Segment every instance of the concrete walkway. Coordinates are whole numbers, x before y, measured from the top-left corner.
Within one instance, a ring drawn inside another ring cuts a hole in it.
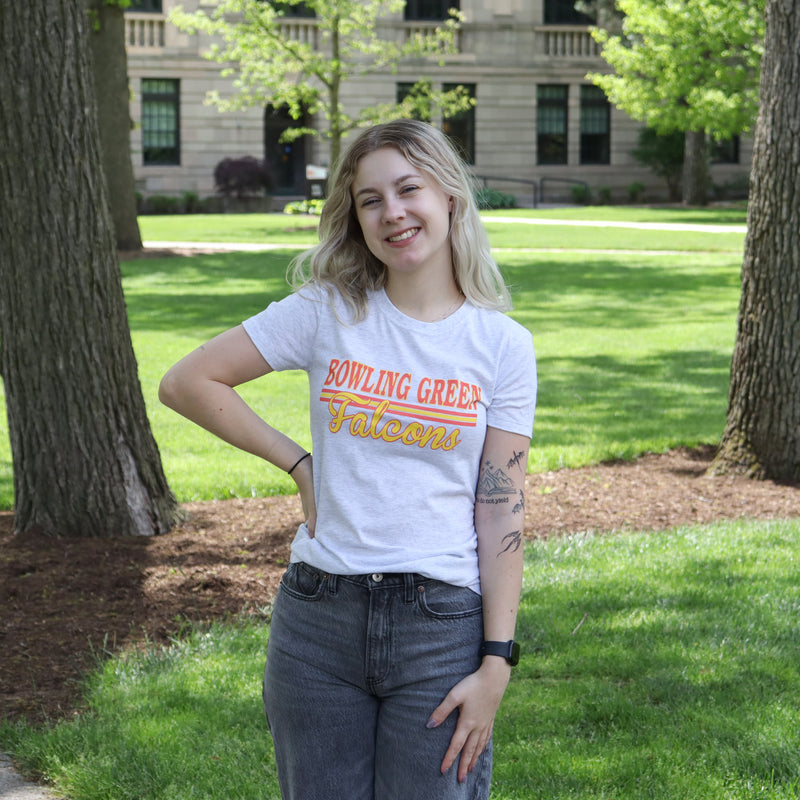
[[[484,222],[501,223],[511,223],[535,225],[547,225],[610,228],[628,228],[646,230],[656,230],[713,233],[746,233],[746,225],[726,225],[682,223],[656,223],[625,221],[575,220],[563,220],[543,218],[492,217],[482,217]]]
[[[0,800],[57,800],[57,796],[42,786],[25,780],[15,771],[11,760],[5,753],[0,753]]]

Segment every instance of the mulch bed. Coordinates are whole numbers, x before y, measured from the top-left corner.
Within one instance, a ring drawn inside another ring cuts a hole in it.
[[[185,506],[187,520],[165,536],[143,539],[72,539],[14,535],[12,513],[0,513],[0,717],[36,722],[69,716],[81,709],[80,678],[107,654],[148,641],[165,641],[188,622],[206,621],[268,607],[289,556],[289,544],[301,517],[297,496],[192,503]],[[527,478],[526,536],[541,538],[590,531],[662,530],[674,526],[740,517],[769,519],[800,517],[800,486],[753,481],[738,476],[705,477],[714,449],[702,448],[645,456],[632,462],[613,462],[585,468],[532,475]]]

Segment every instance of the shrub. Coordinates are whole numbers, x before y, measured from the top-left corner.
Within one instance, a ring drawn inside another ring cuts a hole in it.
[[[640,182],[632,182],[627,189],[627,194],[629,202],[634,203],[639,203],[642,199],[646,188],[644,184]]]
[[[180,201],[178,197],[159,195],[152,195],[145,200],[145,207],[148,212],[156,215],[161,214],[165,215],[170,214],[177,214],[180,210]]]
[[[475,199],[479,208],[487,210],[494,209],[512,208],[516,207],[516,197],[487,187],[482,187],[475,192]]]
[[[591,193],[589,187],[583,184],[571,185],[571,195],[574,203],[580,205],[584,205],[589,203],[591,199]]]
[[[233,196],[240,198],[250,195],[265,193],[272,190],[274,184],[271,170],[268,163],[251,156],[245,156],[240,158],[225,158],[216,165],[213,175],[217,192],[225,196]]]
[[[306,214],[311,215],[319,215],[324,205],[324,199],[312,199],[310,200],[294,201],[289,203],[284,207],[283,212],[290,215]]]
[[[190,191],[184,191],[182,195],[182,203],[183,211],[188,214],[197,213],[200,211],[201,207],[199,196],[196,192]]]
[[[611,203],[611,191],[610,187],[604,186],[600,186],[597,190],[598,200],[599,204],[603,205],[607,205]]]

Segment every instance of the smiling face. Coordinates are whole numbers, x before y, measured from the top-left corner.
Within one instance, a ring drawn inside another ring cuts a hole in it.
[[[452,277],[452,261],[449,237],[451,199],[441,188],[432,175],[415,167],[394,147],[385,147],[363,156],[359,162],[351,190],[358,221],[368,248],[389,270],[389,279],[425,270]]]

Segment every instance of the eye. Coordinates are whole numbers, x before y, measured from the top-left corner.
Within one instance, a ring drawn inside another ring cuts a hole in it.
[[[419,190],[419,186],[411,184],[402,187],[400,191],[401,194],[409,194]]]
[[[370,197],[366,197],[361,203],[361,208],[366,208],[374,205],[379,202],[379,198],[374,196]]]

